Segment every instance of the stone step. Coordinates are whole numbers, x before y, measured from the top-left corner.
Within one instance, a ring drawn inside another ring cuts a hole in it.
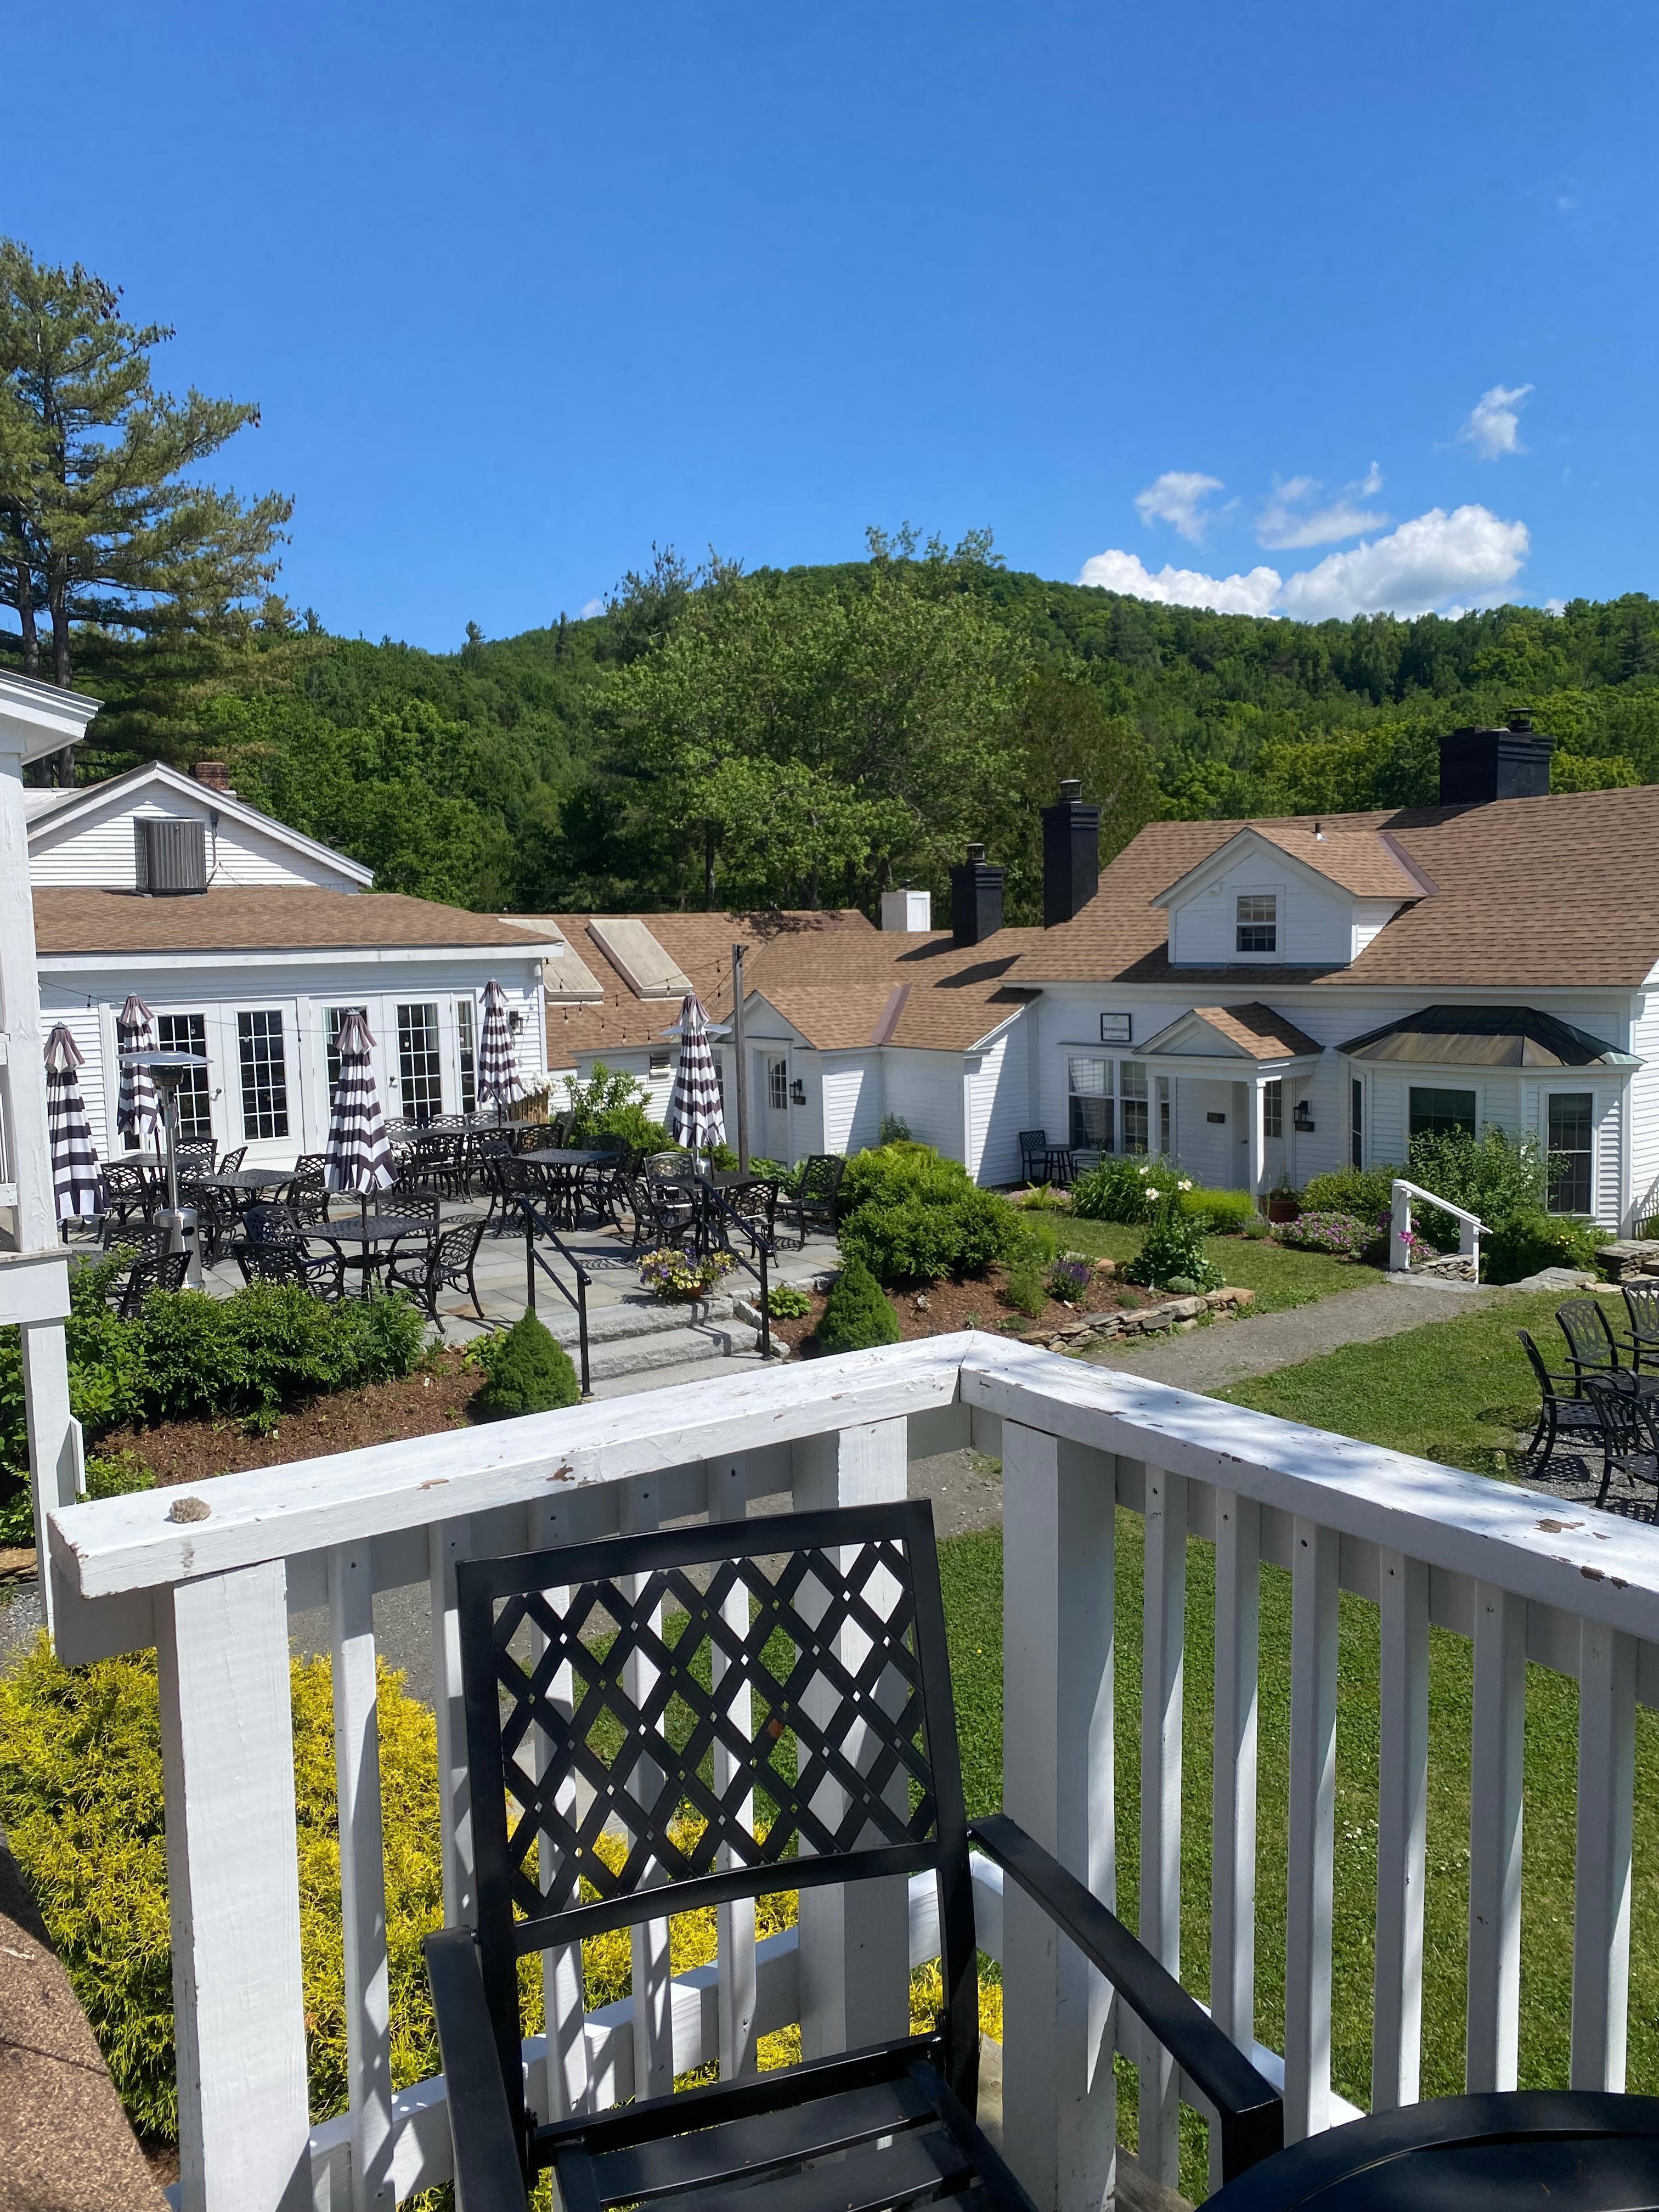
[[[601,1304],[590,1294],[588,1328],[589,1346],[676,1334],[696,1324],[695,1312],[688,1306],[665,1304],[647,1296]],[[538,1313],[556,1340],[569,1349],[578,1342],[579,1327],[576,1313],[545,1283],[538,1285]],[[730,1307],[730,1300],[717,1301],[712,1311],[717,1316]]]
[[[754,1330],[740,1325],[714,1323],[596,1343],[590,1335],[590,1370],[593,1381],[642,1373],[669,1366],[687,1366],[727,1360],[733,1353],[753,1351],[755,1340]]]
[[[704,1358],[680,1364],[642,1369],[633,1372],[594,1377],[592,1395],[596,1399],[610,1399],[639,1392],[705,1381],[717,1376],[723,1379],[732,1372],[762,1369],[769,1364],[753,1351],[742,1349],[717,1358]]]

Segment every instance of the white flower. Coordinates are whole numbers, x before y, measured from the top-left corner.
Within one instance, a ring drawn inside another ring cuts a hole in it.
[[[1178,1180],[1176,1187],[1178,1190],[1183,1192],[1190,1190],[1194,1187],[1191,1179],[1186,1178],[1182,1178]]]

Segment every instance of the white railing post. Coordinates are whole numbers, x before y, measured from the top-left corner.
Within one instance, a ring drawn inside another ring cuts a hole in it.
[[[1331,2119],[1330,2067],[1337,1668],[1339,1627],[1339,1539],[1335,1530],[1299,1516],[1293,1522],[1292,1601],[1288,1881],[1285,1956],[1285,2137],[1291,2143],[1326,2129]]]
[[[1380,1628],[1378,1831],[1371,2107],[1379,2112],[1415,2102],[1419,2095],[1428,1755],[1429,1577],[1426,1565],[1387,1548],[1378,1559]]]
[[[1109,1906],[1115,1905],[1113,1719],[1115,1468],[1111,1456],[1009,1421],[1003,1430],[1005,1589],[1004,1809]],[[1010,2165],[1043,2212],[1097,2212],[1115,2189],[1116,2120],[1110,1989],[1014,1883],[1003,1889],[1005,2148]]]
[[[1247,2056],[1254,2046],[1261,1510],[1258,1502],[1235,1492],[1216,1491],[1212,1893],[1210,2005],[1213,2019]],[[1210,2166],[1212,2190],[1221,2186],[1219,2130],[1212,2130]]]
[[[550,1948],[541,1955],[545,2054],[540,2084],[532,2081],[532,2093],[546,2118],[558,2120],[592,2108],[593,2087],[585,2026],[585,1985],[580,1944],[572,1943]],[[550,1549],[578,1540],[576,1500],[568,1495],[538,1501],[530,1508],[528,1535],[532,1549]],[[568,1662],[556,1670],[549,1688],[549,1701],[568,1718],[574,1708],[574,1670]],[[573,1775],[566,1778],[556,1794],[556,1808],[566,1820],[574,1820],[577,1811],[577,1787]],[[532,1749],[538,1778],[546,1772],[549,1747],[545,1731],[538,1729]],[[552,1887],[552,1853],[539,1851],[538,1881],[544,1894]],[[547,1647],[544,1632],[532,1626],[530,1632],[532,1661],[540,1661]],[[568,1601],[568,1590],[555,1589],[549,1601],[561,1611]]]
[[[353,2212],[389,2212],[395,2201],[392,2179],[392,2087],[388,1962],[371,1546],[362,1544],[331,1547],[328,1565],[349,2094],[350,2099]]]
[[[755,1900],[740,1899],[717,1906],[719,2077],[725,2081],[757,2071],[757,2050],[754,2027],[757,1992]],[[742,1455],[730,1455],[706,1466],[707,1510],[711,1523],[742,1522],[747,1516],[746,1471]],[[744,1736],[752,1739],[752,1698],[746,1680],[731,1694],[725,1705],[726,1717]],[[750,1629],[749,1594],[739,1583],[726,1601],[724,1619],[736,1634],[745,1637]],[[714,1791],[722,1800],[731,1788],[737,1771],[732,1753],[717,1741],[713,1755]],[[717,1696],[729,1668],[717,1649],[712,1660],[711,1680]],[[753,1832],[755,1799],[751,1792],[744,1798],[742,1816],[744,1827]],[[719,1863],[725,1869],[735,1863],[730,1846],[722,1846]]]
[[[73,1504],[86,1490],[82,1426],[70,1411],[64,1323],[60,1318],[21,1324],[20,1331],[37,1557],[45,1559],[45,1516],[58,1507]],[[49,1577],[42,1575],[41,1588],[48,1628],[52,1626],[52,1598]]]
[[[631,1929],[635,2094],[641,2099],[671,2094],[674,2086],[670,1920],[665,1917],[635,1924]],[[626,1536],[651,1534],[661,1526],[659,1486],[654,1479],[628,1484],[621,1499],[621,1533]],[[637,1711],[646,1705],[659,1678],[658,1670],[637,1648],[623,1660],[623,1692]],[[663,1784],[662,1770],[641,1759],[629,1778],[628,1793],[642,1806],[650,1804]],[[622,1580],[625,1595],[635,1602],[645,1590],[646,1577],[633,1575]],[[664,1619],[659,1605],[650,1614],[650,1626],[660,1636]]]
[[[1622,2092],[1625,2088],[1628,1998],[1637,1649],[1635,1638],[1587,1620],[1581,1631],[1571,2085],[1575,2090]]]
[[[433,1523],[428,1529],[428,1582],[433,1642],[434,1678],[445,1925],[473,1924],[477,1917],[469,1785],[455,1575],[457,1561],[470,1556],[471,1525],[467,1516]]]
[[[1474,1608],[1466,2087],[1471,2094],[1516,2087],[1524,1747],[1526,1601],[1493,1584],[1476,1583]]]
[[[1188,1485],[1185,1476],[1148,1464],[1145,1469],[1145,1542],[1140,1800],[1139,1936],[1148,1950],[1178,1979],[1180,1973],[1181,1851]],[[1179,2179],[1178,2081],[1173,2057],[1160,2047],[1152,2047],[1140,2065],[1139,2081],[1139,2157],[1146,2173],[1169,2188]]]
[[[1389,1271],[1407,1271],[1409,1267],[1410,1238],[1412,1220],[1410,1195],[1407,1186],[1397,1178],[1391,1186],[1390,1234],[1387,1265]]]
[[[832,1885],[801,1891],[799,1905],[801,2033],[804,2057],[830,2055],[908,2033],[908,1888],[902,1877],[884,1877],[846,1887]],[[907,1494],[907,1422],[897,1417],[844,1429],[798,1442],[791,1452],[794,1507],[803,1511],[902,1500]],[[861,1632],[843,1628],[835,1646],[846,1664],[858,1665],[866,1648]],[[800,1610],[808,1617],[811,1589],[801,1592]],[[906,1785],[902,1774],[896,1782],[896,1802],[901,1802]],[[823,1784],[839,1808],[839,1785]]]
[[[157,1595],[157,1651],[177,2050],[181,2201],[185,2212],[304,2212],[312,2203],[285,1564],[277,1560],[178,1584]]]

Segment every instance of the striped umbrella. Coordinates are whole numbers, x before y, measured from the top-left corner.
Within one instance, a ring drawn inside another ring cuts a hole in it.
[[[149,1068],[137,1066],[131,1055],[153,1053],[156,1048],[152,1012],[137,994],[129,995],[117,1017],[118,1048],[120,1057],[120,1078],[117,1118],[117,1130],[140,1141],[158,1131],[162,1122],[153,1079]]]
[[[395,1177],[371,1061],[374,1041],[362,1014],[354,1008],[345,1015],[336,1040],[341,1073],[331,1100],[331,1116],[325,1155],[325,1180],[328,1189],[356,1194],[366,1200],[369,1194],[390,1187]]]
[[[725,1141],[724,1118],[705,1009],[694,991],[683,1000],[679,1019],[679,1049],[669,1107],[670,1126],[677,1140],[692,1152]]]
[[[84,1059],[68,1028],[60,1023],[51,1030],[45,1049],[47,1097],[47,1126],[57,1218],[90,1218],[104,1212],[105,1200],[102,1174],[92,1139],[76,1073]]]
[[[483,1018],[479,1048],[477,1093],[480,1104],[495,1103],[501,1110],[523,1094],[525,1087],[520,1076],[507,1015],[506,994],[498,981],[491,978],[483,994]]]

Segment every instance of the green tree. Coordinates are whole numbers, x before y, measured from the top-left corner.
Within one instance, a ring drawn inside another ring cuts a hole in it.
[[[135,325],[120,314],[118,291],[82,268],[42,265],[19,242],[0,240],[0,568],[19,622],[24,672],[39,673],[40,617],[50,624],[52,679],[70,684],[74,625],[97,624],[140,635],[244,630],[252,619],[246,602],[264,593],[279,568],[275,550],[292,503],[273,491],[249,503],[198,481],[192,472],[259,414],[252,404],[210,398],[192,388],[181,401],[154,386],[150,355],[173,333],[163,325]]]
[[[1152,751],[1133,716],[1111,712],[1086,672],[1049,667],[1032,672],[1017,690],[1011,713],[1010,736],[1014,773],[991,838],[996,858],[1008,868],[1005,908],[1010,921],[1039,921],[1042,911],[1042,809],[1054,803],[1061,779],[1080,779],[1085,799],[1101,806],[1099,858],[1105,866],[1161,808]]]

